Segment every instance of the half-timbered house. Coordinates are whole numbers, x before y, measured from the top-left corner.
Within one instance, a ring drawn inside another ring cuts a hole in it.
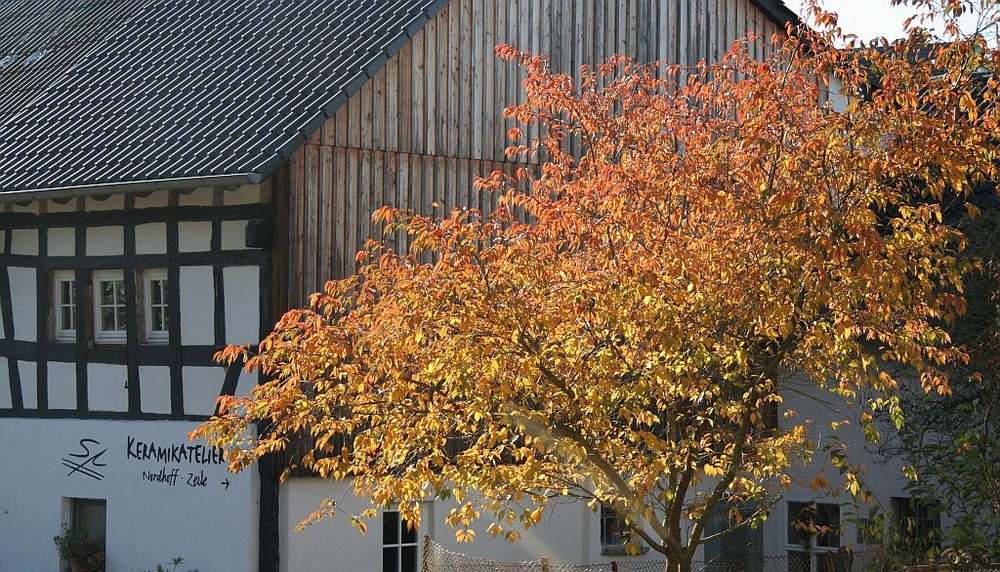
[[[499,41],[550,56],[555,69],[573,70],[616,53],[688,64],[715,57],[745,33],[775,34],[796,17],[778,0],[0,0],[0,571],[62,569],[51,539],[65,527],[83,528],[106,545],[109,571],[148,569],[177,555],[204,571],[415,570],[419,535],[402,534],[389,512],[365,538],[336,520],[297,534],[291,529],[325,497],[347,495],[348,486],[299,476],[280,486],[270,465],[237,475],[228,474],[218,452],[188,441],[186,434],[213,411],[218,395],[248,392],[258,379],[214,364],[212,356],[224,344],[258,341],[284,309],[302,304],[325,280],[352,272],[355,253],[375,231],[368,215],[384,203],[424,210],[486,204],[471,188],[474,177],[510,168],[501,109],[519,98],[521,71],[492,55]],[[517,546],[481,540],[463,549],[503,559],[546,554],[555,560],[580,563],[607,560],[614,523],[582,506],[569,506]],[[442,521],[448,510],[428,504],[425,531],[446,540],[452,535]],[[767,553],[782,553],[787,542],[782,524]]]

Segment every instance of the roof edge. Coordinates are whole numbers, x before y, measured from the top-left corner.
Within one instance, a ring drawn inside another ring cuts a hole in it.
[[[787,7],[782,0],[751,0],[751,2],[764,12],[764,13],[778,24],[785,25],[800,26],[802,22],[798,15],[792,10]]]
[[[231,174],[174,178],[100,184],[94,184],[36,189],[0,191],[0,204],[23,201],[47,200],[113,194],[128,194],[162,190],[192,189],[202,187],[234,186],[259,183],[265,178],[260,173]]]
[[[324,125],[326,121],[334,117],[342,106],[383,68],[390,59],[398,54],[409,41],[443,10],[450,0],[437,0],[405,28],[383,49],[374,54],[367,64],[362,68],[354,79],[332,96],[329,103],[324,106],[284,143],[269,155],[262,155],[254,171],[264,177],[270,176],[281,164],[289,159],[295,151]]]

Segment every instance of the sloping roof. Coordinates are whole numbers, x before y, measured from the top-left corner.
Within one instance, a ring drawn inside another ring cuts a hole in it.
[[[751,0],[753,4],[762,10],[762,12],[775,21],[782,24],[790,23],[797,26],[801,23],[798,15],[786,6],[782,0]]]
[[[10,198],[12,192],[63,189],[79,192],[96,185],[155,182],[160,186],[189,186],[218,177],[253,182],[269,172],[310,134],[442,8],[447,0],[1,0],[0,5],[0,191]]]
[[[0,201],[23,197],[254,182],[267,176],[448,2],[444,0],[0,0]],[[772,18],[783,22],[796,17],[778,0],[751,0]]]

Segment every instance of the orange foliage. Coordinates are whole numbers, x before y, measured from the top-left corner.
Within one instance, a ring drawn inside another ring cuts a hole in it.
[[[689,563],[711,510],[718,502],[768,501],[791,467],[810,453],[805,427],[789,417],[775,430],[761,412],[780,403],[783,386],[795,372],[848,399],[864,388],[898,418],[891,364],[913,367],[929,390],[947,391],[947,379],[934,368],[961,357],[942,326],[961,309],[962,236],[943,222],[938,200],[994,173],[996,118],[989,100],[997,90],[975,90],[974,51],[964,44],[933,48],[906,44],[880,50],[834,51],[811,36],[804,40],[773,38],[771,59],[753,61],[739,42],[718,62],[691,69],[613,59],[575,78],[551,72],[545,59],[501,45],[497,53],[526,67],[526,101],[505,111],[518,124],[510,154],[541,158],[530,187],[496,172],[478,186],[501,197],[497,211],[455,210],[441,220],[386,207],[374,214],[391,232],[406,231],[410,250],[399,254],[371,241],[356,276],[328,283],[307,309],[289,311],[247,361],[272,379],[245,398],[223,399],[220,414],[194,433],[230,450],[233,470],[241,470],[304,431],[316,439],[303,464],[329,479],[348,479],[377,506],[396,505],[413,521],[417,501],[449,496],[459,502],[449,521],[465,539],[474,520],[490,515],[492,534],[517,537],[517,524],[535,526],[550,498],[572,494],[616,509],[652,548]],[[826,79],[833,76],[847,96],[826,102]],[[332,445],[340,434],[353,435],[352,448]],[[247,350],[229,347],[221,357],[231,361]],[[531,130],[543,133],[539,140],[522,139]]]

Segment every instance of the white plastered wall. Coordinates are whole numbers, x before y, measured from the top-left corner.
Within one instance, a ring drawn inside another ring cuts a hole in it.
[[[362,534],[350,524],[348,515],[361,513],[368,505],[365,499],[354,497],[349,481],[331,481],[315,478],[293,478],[282,485],[280,494],[281,572],[324,572],[332,569],[365,572],[381,572],[382,528],[380,516],[368,522],[367,534]],[[622,555],[613,558],[601,555],[598,515],[581,502],[560,503],[547,509],[538,527],[522,531],[522,538],[514,543],[493,537],[486,531],[489,521],[485,518],[474,526],[476,540],[472,543],[457,543],[453,528],[444,522],[450,510],[458,505],[451,501],[436,500],[424,504],[420,537],[426,534],[449,550],[504,562],[537,561],[544,555],[554,562],[577,564],[622,560]],[[340,516],[323,520],[300,532],[293,529],[312,512],[318,509],[324,498],[336,500]],[[642,558],[656,558],[652,553]]]
[[[0,476],[0,518],[0,570],[23,572],[56,572],[60,565],[51,538],[61,532],[64,498],[106,499],[108,571],[149,570],[180,555],[190,567],[206,571],[243,571],[256,569],[258,483],[253,469],[235,476],[227,471],[224,463],[144,459],[133,454],[142,444],[168,447],[192,445],[186,435],[197,426],[191,422],[7,419],[0,419],[0,435],[20,435],[32,438],[0,439],[0,457],[5,461]],[[67,463],[84,463],[84,470],[75,471]]]
[[[870,509],[876,506],[888,511],[892,497],[908,497],[904,489],[908,481],[902,474],[903,462],[899,459],[881,457],[875,450],[877,446],[866,442],[860,420],[861,412],[871,412],[870,403],[860,398],[855,405],[802,377],[790,381],[789,390],[783,393],[782,412],[790,410],[795,412],[795,417],[782,419],[780,423],[807,423],[810,428],[810,437],[818,446],[811,463],[791,472],[792,484],[790,490],[782,491],[782,500],[773,507],[764,528],[765,556],[784,556],[791,547],[788,543],[788,502],[813,502],[840,505],[841,527],[841,546],[864,551],[866,547],[857,543],[856,520],[867,516]],[[845,480],[823,447],[835,443],[853,464],[863,467],[862,482],[875,496],[868,504],[854,498],[844,490]],[[820,474],[830,485],[814,489],[811,485]]]
[[[37,337],[36,295],[37,277],[36,269],[31,268],[9,267],[8,271],[10,279],[11,294],[13,302],[12,310],[15,340],[34,342]]]
[[[864,482],[877,494],[875,501],[888,509],[891,497],[905,497],[901,462],[876,458],[865,442],[859,422],[860,410],[801,377],[791,381],[792,391],[786,392],[782,410],[794,410],[797,416],[781,422],[808,422],[811,436],[819,446],[811,463],[792,472],[793,482],[789,490],[774,487],[781,496],[762,525],[763,553],[764,557],[779,557],[787,555],[787,502],[794,501],[840,504],[842,545],[862,550],[866,547],[856,545],[855,518],[865,516],[872,505],[856,505],[851,496],[843,491],[844,480],[822,449],[834,436],[846,445],[851,461],[865,466]],[[349,483],[312,478],[294,478],[281,487],[282,571],[327,570],[331,562],[343,563],[351,570],[380,570],[381,526],[379,519],[370,521],[368,535],[360,535],[345,515],[358,513],[369,505],[353,496]],[[539,559],[543,554],[556,563],[585,564],[630,559],[657,559],[662,557],[652,552],[638,557],[601,555],[599,516],[581,502],[567,502],[554,505],[545,515],[539,528],[526,532],[520,542],[512,543],[492,538],[486,530],[489,520],[485,519],[475,526],[476,540],[472,543],[456,543],[453,529],[443,521],[455,503],[437,500],[427,504],[424,514],[426,521],[421,534],[428,534],[449,550],[505,562]],[[293,528],[319,506],[324,498],[336,500],[341,509],[341,517],[325,520],[298,533]],[[821,472],[829,482],[830,488],[817,491],[810,486],[815,476]],[[835,431],[830,424],[834,422],[840,423]]]

